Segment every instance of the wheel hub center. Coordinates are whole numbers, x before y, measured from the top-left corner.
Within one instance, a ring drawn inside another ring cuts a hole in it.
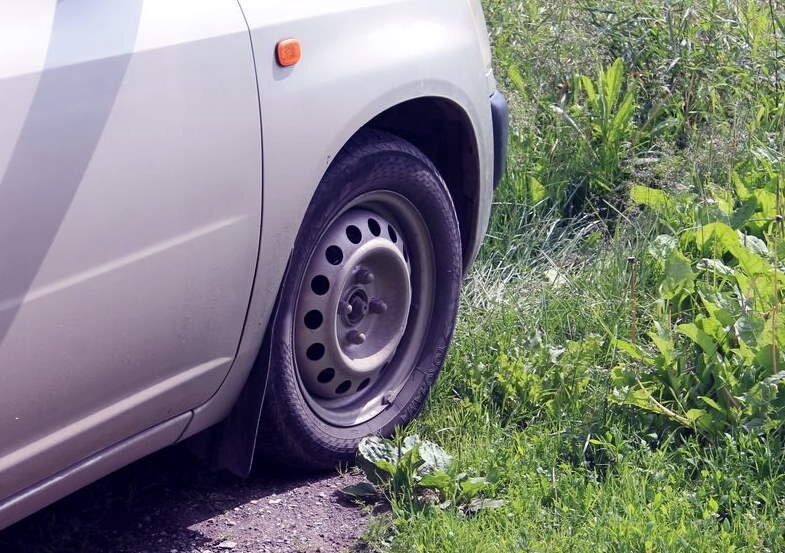
[[[341,315],[346,326],[356,326],[363,320],[368,313],[369,309],[369,300],[368,296],[364,290],[359,288],[348,290],[344,303],[346,307]]]
[[[327,400],[348,399],[354,394],[373,387],[396,352],[406,330],[411,303],[412,287],[410,268],[405,253],[404,234],[395,230],[392,223],[376,213],[362,209],[352,209],[338,218],[322,238],[311,259],[305,277],[302,295],[298,303],[296,346],[297,364],[307,391]]]

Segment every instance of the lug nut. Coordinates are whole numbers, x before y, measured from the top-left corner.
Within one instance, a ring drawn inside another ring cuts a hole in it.
[[[376,314],[382,314],[386,312],[388,308],[387,304],[382,299],[375,298],[370,301],[369,306],[369,312]]]
[[[358,269],[355,275],[355,279],[357,283],[366,285],[374,282],[375,278],[373,273],[366,269]]]
[[[352,313],[353,309],[353,307],[351,303],[345,301],[341,301],[339,305],[339,314],[344,315],[348,315]]]
[[[353,330],[347,333],[346,338],[348,342],[354,345],[359,345],[363,344],[366,340],[366,335],[363,333],[356,330]]]

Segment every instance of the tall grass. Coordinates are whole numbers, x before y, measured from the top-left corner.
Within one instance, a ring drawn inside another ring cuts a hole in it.
[[[424,416],[401,434],[418,433],[444,446],[467,473],[495,475],[493,495],[507,504],[469,517],[450,507],[403,510],[368,537],[370,549],[389,551],[658,551],[785,551],[784,411],[785,317],[782,313],[783,209],[785,130],[785,21],[782,4],[774,0],[486,0],[485,5],[497,60],[496,76],[511,100],[513,123],[510,168],[499,190],[486,244],[466,284],[454,347]]]

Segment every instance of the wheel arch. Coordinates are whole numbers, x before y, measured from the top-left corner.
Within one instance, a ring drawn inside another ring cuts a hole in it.
[[[464,269],[468,268],[477,239],[477,220],[480,214],[479,205],[481,186],[478,140],[470,117],[462,107],[450,99],[440,97],[428,96],[408,100],[394,105],[376,116],[356,132],[368,127],[386,131],[410,142],[424,153],[436,166],[447,186],[458,216],[461,235]]]
[[[324,175],[342,149],[359,133],[368,128],[382,130],[407,140],[423,152],[435,165],[444,179],[458,216],[462,246],[464,270],[468,269],[484,228],[480,221],[482,216],[483,170],[481,159],[481,129],[476,129],[472,118],[460,104],[445,96],[423,96],[401,100],[378,112],[351,132],[324,169]],[[251,368],[233,367],[227,379],[244,378],[240,386],[226,382],[212,400],[196,410],[195,415],[206,414],[202,428],[211,423],[206,420],[211,412],[223,411],[227,414],[222,421],[198,433],[187,432],[191,450],[211,466],[229,471],[243,478],[250,473],[257,441],[257,433],[265,431],[258,426],[264,396],[254,390],[266,390],[269,359],[270,322],[274,319],[278,305],[278,295],[285,278],[283,274],[277,286],[276,299],[263,326],[256,326],[258,334],[255,360]],[[309,204],[318,186],[315,186],[306,203]],[[253,337],[243,335],[243,343]],[[239,350],[248,349],[242,343]]]

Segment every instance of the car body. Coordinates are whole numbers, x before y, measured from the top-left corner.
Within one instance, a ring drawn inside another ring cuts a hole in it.
[[[258,401],[238,406],[255,373],[263,386],[264,362],[256,362],[295,240],[312,196],[332,161],[351,137],[368,125],[402,136],[427,153],[444,176],[458,215],[466,267],[476,255],[489,218],[494,181],[499,179],[506,141],[505,104],[495,88],[484,21],[476,0],[125,0],[111,3],[94,0],[0,1],[0,278],[0,528],[142,456],[198,434],[238,411],[247,425],[258,419]],[[302,60],[284,68],[275,59],[276,44],[292,37],[302,45]],[[224,448],[254,448],[245,444],[230,441]]]

